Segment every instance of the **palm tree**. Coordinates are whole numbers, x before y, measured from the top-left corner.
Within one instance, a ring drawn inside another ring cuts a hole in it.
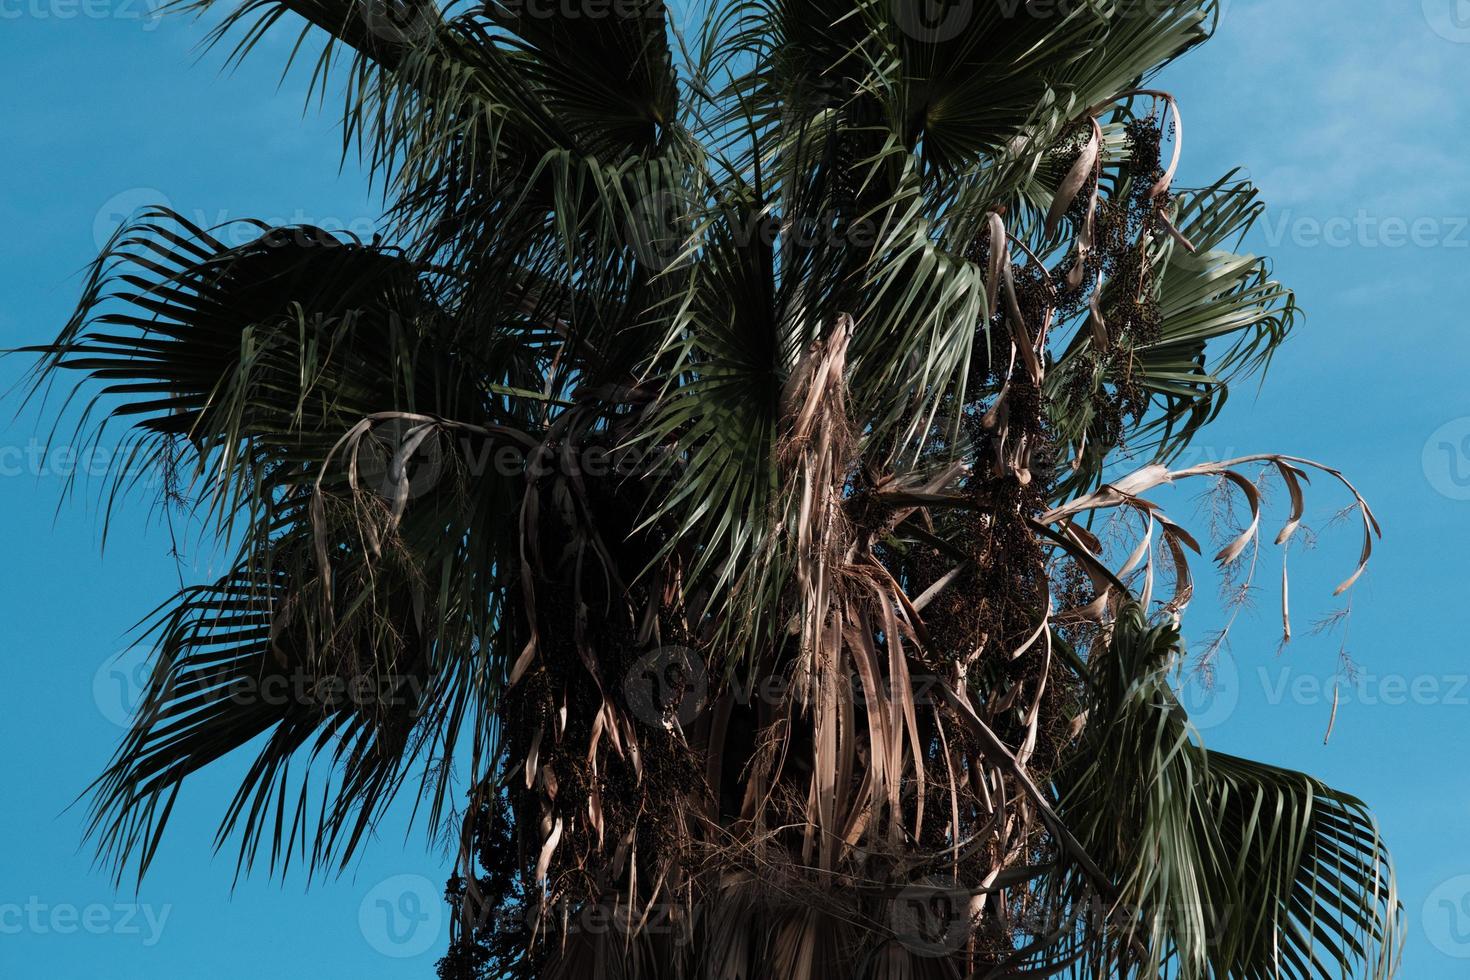
[[[73,320],[41,354],[40,381],[81,370],[139,459],[162,469],[165,497],[238,552],[229,573],[170,598],[153,623],[157,662],[139,717],[95,789],[91,832],[118,874],[146,872],[186,777],[231,752],[256,754],[218,829],[242,866],[346,868],[391,800],[408,791],[458,855],[447,977],[1314,977],[1393,975],[1400,937],[1393,874],[1362,803],[1303,774],[1205,750],[1172,689],[1196,539],[1143,494],[1193,478],[1244,501],[1249,512],[1215,557],[1229,571],[1255,568],[1266,476],[1289,492],[1285,545],[1301,522],[1308,475],[1332,477],[1362,518],[1365,563],[1378,529],[1366,502],[1333,468],[1271,454],[1171,469],[1240,379],[1263,370],[1297,312],[1265,260],[1234,251],[1263,206],[1237,173],[1199,189],[1176,188],[1181,108],[1146,80],[1213,29],[1216,0],[1094,0],[1073,4],[907,0],[747,0],[676,12],[655,0],[511,0],[449,12],[422,0],[250,0],[224,10],[216,34],[241,56],[290,12],[319,40],[313,82],[345,85],[345,132],[384,181],[393,235],[368,243],[308,227],[267,227],[238,247],[162,208],[143,214],[108,243]],[[1143,468],[1104,482],[1125,449]]]

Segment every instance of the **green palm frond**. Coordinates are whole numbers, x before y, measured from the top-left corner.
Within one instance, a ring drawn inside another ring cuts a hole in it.
[[[1180,977],[1329,978],[1348,974],[1361,964],[1371,978],[1391,976],[1402,927],[1385,847],[1363,803],[1302,774],[1204,749],[1167,681],[1182,652],[1176,628],[1149,625],[1136,607],[1120,615],[1110,644],[1088,661],[1097,691],[1072,763],[1059,780],[1060,812],[1090,853],[1119,883],[1114,905],[1094,900],[1091,908],[1126,938],[1120,962],[1111,966],[1153,975],[1168,968]],[[1091,970],[1103,970],[1102,952],[1085,956]],[[1128,950],[1134,941],[1141,961],[1132,962]]]
[[[1173,242],[1160,243],[1154,258],[1159,319],[1157,335],[1138,344],[1125,361],[1104,366],[1097,363],[1095,345],[1084,324],[1079,323],[1053,377],[1052,393],[1060,405],[1054,415],[1061,433],[1070,443],[1086,443],[1084,480],[1092,479],[1118,443],[1091,410],[1096,393],[1106,387],[1135,384],[1154,406],[1145,424],[1129,431],[1129,448],[1132,455],[1166,460],[1191,441],[1196,432],[1223,409],[1232,380],[1263,371],[1276,347],[1288,337],[1299,312],[1292,292],[1271,277],[1268,260],[1231,251],[1264,210],[1254,187],[1230,174],[1208,188],[1182,195],[1177,224],[1196,249],[1192,254]],[[1121,287],[1105,282],[1099,307],[1107,312]]]
[[[190,497],[224,541],[239,544],[237,567],[215,584],[185,588],[159,611],[156,674],[133,730],[99,787],[95,826],[105,851],[146,868],[173,794],[189,773],[268,732],[271,736],[220,830],[241,829],[241,867],[254,863],[262,833],[286,817],[291,758],[322,755],[349,778],[315,816],[313,867],[339,848],[346,859],[421,751],[448,752],[458,738],[487,739],[503,668],[494,661],[504,588],[495,570],[515,558],[519,477],[482,466],[495,438],[531,443],[533,392],[516,387],[540,376],[538,346],[479,345],[488,363],[468,364],[431,286],[401,254],[302,227],[268,228],[246,245],[230,249],[177,216],[157,210],[124,231],[96,266],[87,303],[46,357],[53,368],[80,370],[103,384],[97,396],[131,429],[133,470],[162,470],[170,493]],[[414,505],[398,516],[393,458],[429,419],[430,484],[414,489]],[[299,703],[299,691],[361,683],[373,692],[391,690],[393,709],[381,717]],[[448,809],[446,771],[434,774],[435,820]],[[339,452],[344,431],[364,433],[366,452]],[[270,864],[287,861],[290,841],[275,840]],[[479,420],[469,430],[451,423],[464,417]],[[307,834],[298,802],[296,833]],[[363,430],[363,418],[386,423]]]

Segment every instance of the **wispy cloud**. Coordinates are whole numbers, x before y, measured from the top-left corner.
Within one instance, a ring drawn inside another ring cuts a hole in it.
[[[1238,123],[1256,133],[1257,157],[1253,175],[1274,206],[1331,210],[1364,207],[1380,215],[1432,215],[1467,211],[1464,189],[1470,185],[1470,155],[1462,151],[1467,117],[1462,94],[1470,81],[1470,43],[1456,43],[1436,31],[1426,10],[1440,0],[1384,5],[1378,0],[1347,0],[1329,5],[1233,0],[1215,39],[1201,50],[1190,74],[1201,71],[1211,80],[1209,95],[1231,109]]]

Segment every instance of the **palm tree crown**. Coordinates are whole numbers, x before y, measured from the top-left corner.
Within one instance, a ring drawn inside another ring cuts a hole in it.
[[[1237,173],[1200,188],[1177,187],[1182,110],[1148,78],[1210,33],[1215,0],[1100,0],[1046,5],[963,0],[744,0],[676,11],[655,0],[504,1],[447,10],[423,0],[201,0],[240,56],[296,14],[320,43],[313,81],[345,85],[345,133],[384,180],[393,235],[368,243],[308,227],[267,227],[238,247],[162,208],[121,229],[98,260],[75,318],[42,354],[42,378],[73,368],[93,379],[137,456],[163,468],[168,504],[191,509],[238,552],[227,575],[180,591],[156,614],[154,676],[133,729],[95,788],[92,833],[117,870],[146,871],[185,778],[236,749],[255,756],[218,829],[245,867],[343,869],[400,789],[419,798],[429,831],[457,841],[448,976],[776,978],[1033,976],[1309,978],[1394,972],[1398,906],[1383,844],[1362,803],[1307,776],[1204,750],[1171,688],[1197,540],[1143,495],[1172,481],[1207,480],[1246,501],[1250,516],[1214,557],[1225,567],[1255,567],[1264,476],[1282,483],[1292,506],[1280,545],[1298,529],[1309,475],[1336,480],[1362,518],[1364,565],[1378,530],[1368,505],[1335,469],[1272,454],[1170,469],[1240,377],[1262,370],[1298,312],[1264,260],[1235,250],[1263,206]],[[1103,469],[1125,449],[1148,465],[1105,483]]]

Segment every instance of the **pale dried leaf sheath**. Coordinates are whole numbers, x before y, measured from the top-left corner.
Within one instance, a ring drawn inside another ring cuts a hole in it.
[[[1167,111],[1172,112],[1174,123],[1174,135],[1171,159],[1164,173],[1149,190],[1148,197],[1154,199],[1167,192],[1177,171],[1182,149],[1182,120],[1176,101],[1170,96],[1165,96]],[[1192,252],[1193,246],[1188,246]]]
[[[955,566],[939,578],[913,601],[913,608],[917,611],[921,611],[931,602],[946,588],[955,582],[970,566],[970,562],[964,562]]]
[[[1021,785],[1044,823],[1062,846],[1099,888],[1104,896],[1109,898],[1116,894],[1116,885],[1099,867],[1056,814],[1044,794],[1011,752],[999,738],[975,713],[968,703],[947,685],[941,685],[941,691],[955,710],[961,722],[977,739],[984,753]]]
[[[1158,216],[1161,221],[1172,238],[1191,254],[1197,253],[1197,248],[1194,243],[1177,228],[1169,215],[1160,212]]]
[[[1029,637],[1014,651],[1010,655],[1010,660],[1016,660],[1028,651],[1045,634],[1049,645],[1050,641],[1050,633],[1048,629],[1051,622],[1052,608],[1048,599],[1048,606],[1037,627]]]
[[[1192,578],[1186,556],[1181,545],[1181,536],[1167,531],[1163,537],[1170,549],[1174,565],[1175,583],[1175,591],[1166,608],[1175,617],[1176,621],[1188,604],[1193,594]]]
[[[1086,272],[1086,262],[1094,243],[1096,215],[1102,174],[1102,162],[1100,153],[1095,155],[1091,177],[1091,187],[1082,227],[1077,238],[1076,247],[1076,258],[1066,277],[1066,283],[1069,290],[1076,290],[1081,284]],[[1100,146],[1103,138],[1101,128],[1095,119],[1090,119],[1094,139]]]
[[[1037,353],[1035,340],[1031,336],[1026,324],[1016,295],[1012,267],[1007,257],[1002,269],[1002,275],[1007,308],[1007,320],[1010,325],[1013,339],[1033,384],[1040,385],[1043,378],[1043,370]]]
[[[1251,522],[1239,536],[1216,555],[1216,561],[1222,565],[1230,564],[1238,557],[1255,537],[1259,527],[1260,517],[1260,493],[1254,484],[1247,478],[1232,470],[1222,470],[1219,475],[1235,484],[1247,498],[1251,514]]]
[[[989,239],[989,256],[986,280],[986,291],[988,307],[987,316],[992,319],[998,310],[1001,268],[1008,260],[1008,238],[1003,220],[999,214],[991,212],[988,217]]]
[[[541,742],[544,734],[544,727],[537,729],[527,754],[524,766],[524,775],[525,785],[528,790],[533,786],[536,772],[539,767],[539,758]]]
[[[535,655],[535,643],[528,640],[517,659],[508,678],[508,687],[514,687],[524,675]]]
[[[541,849],[535,871],[535,881],[544,882],[553,856],[560,842],[563,831],[563,821],[562,817],[557,817],[551,831]]]
[[[1044,235],[1049,238],[1054,234],[1062,216],[1066,213],[1082,188],[1093,174],[1099,155],[1101,134],[1095,120],[1092,120],[1092,131],[1087,142],[1060,184],[1045,221]]]
[[[1328,744],[1335,724],[1340,701],[1340,684],[1334,684],[1333,700],[1328,725],[1324,736],[1323,745]]]
[[[1283,551],[1282,560],[1281,601],[1281,611],[1283,632],[1281,641],[1283,645],[1289,643],[1292,637],[1289,607],[1289,582],[1287,552]]]
[[[1110,339],[1107,330],[1106,323],[1100,307],[1100,299],[1102,287],[1102,274],[1099,270],[1094,287],[1089,298],[1087,322],[1091,331],[1094,346],[1100,351],[1106,351],[1110,345]]]
[[[1337,470],[1308,459],[1277,454],[1258,454],[1215,463],[1202,464],[1172,472],[1160,464],[1150,464],[1121,479],[1052,509],[1040,517],[1038,527],[1066,522],[1068,527],[1076,516],[1088,512],[1120,507],[1144,509],[1161,521],[1165,520],[1155,506],[1137,495],[1155,487],[1188,477],[1211,476],[1228,480],[1237,486],[1247,498],[1252,514],[1251,526],[1216,555],[1217,562],[1227,564],[1235,560],[1257,535],[1260,521],[1260,495],[1254,483],[1237,471],[1237,467],[1255,463],[1274,465],[1282,472],[1292,497],[1292,515],[1277,540],[1287,542],[1299,524],[1303,505],[1300,482],[1306,479],[1306,467],[1330,474],[1352,494],[1363,521],[1363,543],[1358,564],[1352,575],[1334,590],[1334,596],[1349,589],[1362,574],[1371,556],[1374,536],[1381,536],[1381,529],[1366,501],[1353,485]],[[1179,526],[1170,522],[1165,525],[1171,545],[1175,539],[1198,553],[1198,544]],[[1076,554],[1091,558],[1081,547]]]
[[[1197,554],[1201,553],[1200,545],[1188,531],[1180,525],[1174,522],[1161,511],[1154,510],[1150,512],[1153,519],[1157,521],[1169,536],[1176,538],[1191,550]]]
[[[1279,545],[1286,543],[1292,536],[1300,524],[1304,513],[1304,496],[1300,481],[1308,479],[1304,472],[1282,461],[1276,461],[1276,466],[1286,484],[1290,498],[1291,508],[1289,519],[1276,538],[1275,543]]]
[[[1153,526],[1153,516],[1145,512],[1146,524],[1144,533],[1134,550],[1116,573],[1121,577],[1126,576],[1136,569],[1143,560],[1152,542]]]

